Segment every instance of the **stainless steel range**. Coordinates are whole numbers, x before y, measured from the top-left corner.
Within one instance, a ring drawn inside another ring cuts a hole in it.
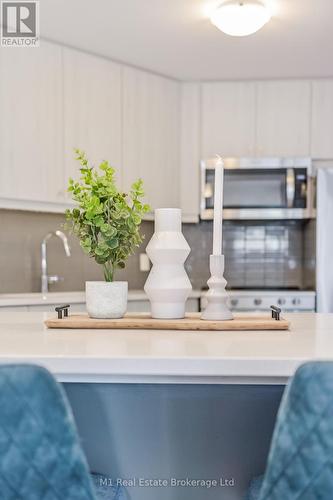
[[[231,309],[235,312],[256,312],[269,311],[271,305],[277,305],[281,307],[283,311],[296,312],[296,311],[311,312],[315,311],[316,305],[316,295],[314,291],[280,290],[229,290],[229,304]],[[201,309],[205,307],[205,299],[202,295],[201,302]]]

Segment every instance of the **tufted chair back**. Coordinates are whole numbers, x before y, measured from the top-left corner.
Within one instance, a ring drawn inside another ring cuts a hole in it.
[[[95,500],[95,495],[86,460],[80,445],[71,410],[61,387],[45,369],[30,365],[1,365],[0,370],[0,500]]]
[[[328,500],[333,498],[333,362],[309,362],[300,367],[286,390],[280,407],[274,432],[265,475],[258,496],[259,500]]]

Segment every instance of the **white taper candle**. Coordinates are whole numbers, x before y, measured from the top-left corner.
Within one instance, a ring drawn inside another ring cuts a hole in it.
[[[224,167],[222,158],[218,157],[216,162],[215,169],[214,196],[214,210],[213,233],[213,255],[222,255],[222,221],[223,199],[223,189]]]

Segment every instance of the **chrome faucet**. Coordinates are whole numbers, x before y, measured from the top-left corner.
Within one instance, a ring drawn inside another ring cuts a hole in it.
[[[65,252],[68,258],[71,254],[70,249],[66,235],[58,230],[54,232],[49,232],[44,238],[41,244],[41,291],[44,295],[48,292],[48,288],[49,284],[56,283],[64,279],[57,275],[52,276],[48,276],[47,271],[47,243],[50,238],[54,236],[58,237],[62,240]]]

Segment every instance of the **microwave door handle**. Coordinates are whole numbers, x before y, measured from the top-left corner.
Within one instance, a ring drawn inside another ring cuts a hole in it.
[[[295,194],[295,172],[293,168],[288,168],[286,174],[286,194],[287,208],[293,208],[294,206]]]

